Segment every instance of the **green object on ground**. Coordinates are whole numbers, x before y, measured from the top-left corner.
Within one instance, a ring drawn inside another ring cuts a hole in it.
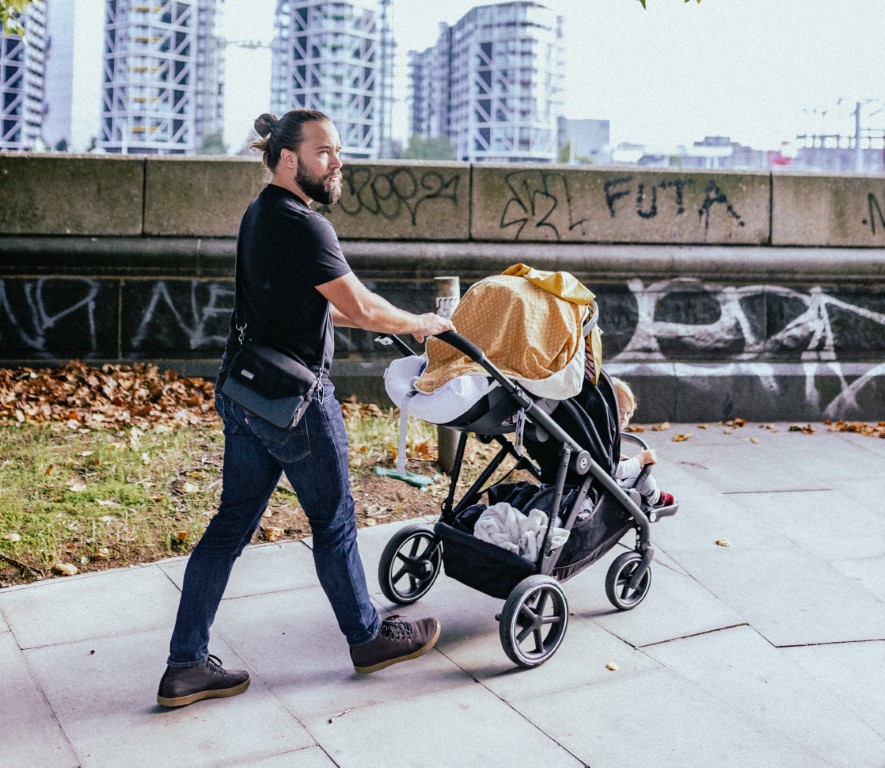
[[[424,487],[431,484],[439,475],[432,477],[427,476],[410,472],[400,473],[395,470],[376,466],[372,469],[375,474],[380,476],[400,480],[416,487]]]

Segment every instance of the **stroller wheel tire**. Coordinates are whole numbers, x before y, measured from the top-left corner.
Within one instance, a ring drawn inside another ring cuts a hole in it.
[[[378,577],[382,592],[389,600],[400,605],[407,605],[415,602],[428,592],[433,585],[441,569],[442,563],[442,543],[435,536],[432,527],[421,525],[409,525],[399,530],[393,535],[383,551],[379,562]]]
[[[631,551],[620,555],[614,561],[608,571],[605,584],[606,594],[610,602],[619,610],[625,611],[636,607],[646,596],[650,588],[652,573],[650,567],[635,588],[630,588],[630,583],[642,559],[641,553]]]
[[[509,595],[500,616],[499,631],[502,646],[508,657],[518,666],[529,668],[538,666],[546,661],[556,652],[564,637],[568,623],[568,602],[560,584],[554,577],[543,575],[532,575],[519,582]]]

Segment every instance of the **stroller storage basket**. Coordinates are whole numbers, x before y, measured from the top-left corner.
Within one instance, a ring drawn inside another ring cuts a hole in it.
[[[445,572],[448,576],[468,586],[493,597],[506,599],[515,586],[526,577],[537,572],[536,564],[516,554],[493,544],[482,541],[443,522],[437,522],[433,530],[443,541],[443,564]]]
[[[569,538],[566,542],[551,575],[561,581],[565,581],[591,565],[613,548],[624,535],[633,527],[633,523],[619,503],[606,491],[585,519],[578,519],[571,529]]]

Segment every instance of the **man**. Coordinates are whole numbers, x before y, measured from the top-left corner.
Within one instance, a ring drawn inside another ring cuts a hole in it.
[[[169,655],[156,700],[165,707],[183,706],[202,699],[238,695],[250,685],[248,672],[224,669],[219,659],[208,654],[209,631],[235,561],[250,540],[282,473],[286,474],[311,524],[316,571],[350,649],[352,663],[358,673],[369,673],[428,652],[439,638],[440,624],[434,617],[414,622],[381,620],[370,600],[356,542],[356,524],[348,477],[347,436],[332,384],[324,374],[318,393],[296,427],[281,429],[248,412],[219,391],[239,346],[237,324],[247,323],[249,337],[290,350],[316,370],[322,360],[332,361],[332,324],[387,333],[411,333],[418,341],[454,328],[450,321],[432,313],[417,315],[401,310],[367,289],[350,270],[330,222],[309,207],[311,202],[333,205],[341,195],[340,136],[329,118],[321,112],[297,109],[279,119],[265,113],[254,122],[260,138],[251,145],[261,151],[270,181],[245,212],[236,241],[246,318],[232,318],[216,389],[216,407],[224,422],[225,446],[220,508],[189,558]]]

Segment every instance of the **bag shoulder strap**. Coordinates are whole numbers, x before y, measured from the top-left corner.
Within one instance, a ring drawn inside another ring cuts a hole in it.
[[[239,332],[238,341],[242,347],[250,337],[245,333],[248,325],[246,318],[244,291],[240,256],[237,252],[235,259],[235,328]],[[319,367],[315,371],[318,380],[322,378],[323,373],[329,373],[331,361],[326,353],[328,324],[328,319],[324,324],[321,338],[322,348],[322,354]]]

